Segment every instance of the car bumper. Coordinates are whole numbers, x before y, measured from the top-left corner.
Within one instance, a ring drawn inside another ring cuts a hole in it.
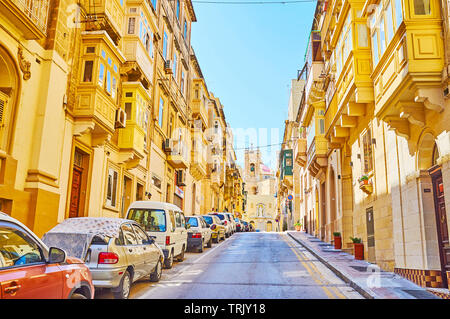
[[[187,245],[188,249],[193,248],[201,248],[202,246],[202,238],[188,238]]]
[[[125,271],[126,271],[126,267],[117,267],[119,268],[101,269],[90,269],[92,277],[92,282],[95,288],[113,288],[118,287]]]

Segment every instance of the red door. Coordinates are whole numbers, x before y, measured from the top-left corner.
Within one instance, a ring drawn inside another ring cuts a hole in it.
[[[433,183],[435,207],[436,218],[437,226],[438,242],[440,254],[440,259],[442,271],[443,283],[444,288],[448,288],[447,276],[447,272],[450,272],[450,253],[449,236],[446,215],[444,192],[443,185],[442,174],[440,168],[431,173]]]
[[[61,270],[58,265],[48,265],[44,263],[42,264],[25,266],[11,269],[0,270],[0,283],[2,294],[2,299],[58,299],[62,298],[63,282],[63,275]]]
[[[80,200],[81,184],[82,170],[78,168],[74,167],[73,172],[72,182],[71,193],[69,216],[71,218],[75,217],[79,217],[79,204]]]
[[[63,287],[63,275],[60,267],[56,264],[47,264],[43,253],[43,247],[22,228],[11,223],[7,222],[0,222],[0,286],[2,298],[6,299],[19,298],[17,299],[56,298],[61,298]]]

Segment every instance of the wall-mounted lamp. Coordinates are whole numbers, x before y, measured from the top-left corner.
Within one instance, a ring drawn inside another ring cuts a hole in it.
[[[361,159],[361,155],[359,154],[357,154],[357,158],[360,159]]]
[[[337,179],[341,179],[341,175],[336,176],[339,178]]]
[[[376,145],[376,139],[374,138],[372,138],[372,142],[371,140],[372,145]]]
[[[353,162],[350,162],[350,166],[353,167]]]

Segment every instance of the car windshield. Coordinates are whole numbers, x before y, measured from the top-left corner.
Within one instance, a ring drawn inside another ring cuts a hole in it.
[[[203,216],[204,219],[207,224],[210,225],[214,223],[213,218],[212,216]]]
[[[197,218],[190,217],[186,217],[186,223],[190,225],[192,227],[198,227],[198,222]]]
[[[165,212],[164,210],[142,209],[130,209],[127,216],[128,219],[133,220],[141,224],[146,231],[153,232],[166,232],[166,223]]]
[[[240,222],[238,218],[235,218],[235,220],[236,222]]]
[[[219,220],[224,220],[225,218],[226,217],[222,214],[215,214],[215,216],[217,216],[221,219]]]

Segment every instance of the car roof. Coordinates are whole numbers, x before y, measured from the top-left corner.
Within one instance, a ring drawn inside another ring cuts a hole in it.
[[[164,202],[152,201],[134,201],[129,207],[129,209],[135,208],[154,209],[161,209],[165,210],[167,209],[177,211],[183,211],[179,207],[173,204]]]

